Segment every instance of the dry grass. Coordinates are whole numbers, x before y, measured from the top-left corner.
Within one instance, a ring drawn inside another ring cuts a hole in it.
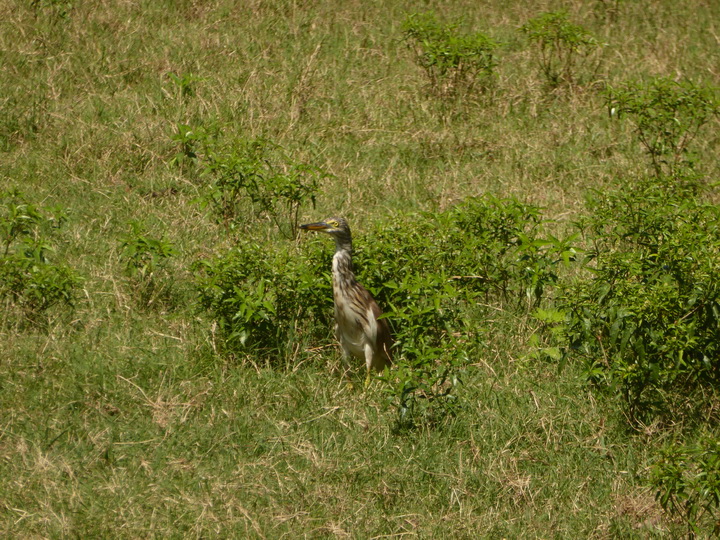
[[[251,359],[226,359],[215,354],[212,324],[194,308],[191,263],[226,249],[234,240],[194,202],[206,184],[200,167],[171,167],[177,146],[170,138],[180,124],[218,128],[221,139],[268,137],[299,160],[314,163],[335,176],[324,183],[315,209],[303,208],[304,218],[344,213],[360,232],[396,214],[447,208],[469,196],[491,192],[541,205],[562,231],[582,211],[585,192],[647,170],[648,164],[628,125],[610,122],[598,91],[607,84],[648,75],[682,76],[718,85],[720,8],[713,2],[514,2],[507,6],[433,2],[428,5],[449,18],[464,15],[468,24],[503,41],[495,88],[488,94],[445,103],[432,97],[400,39],[400,23],[413,5],[402,2],[226,2],[222,0],[169,2],[5,2],[0,34],[0,185],[19,188],[39,204],[59,204],[69,209],[71,219],[56,236],[57,259],[68,261],[85,279],[71,323],[58,315],[45,332],[0,328],[0,475],[0,534],[9,537],[492,537],[645,537],[673,532],[644,483],[652,445],[627,433],[613,399],[594,396],[571,365],[562,371],[527,357],[531,322],[503,312],[483,323],[490,337],[463,386],[464,409],[444,426],[398,436],[378,382],[365,394],[349,391],[340,377],[327,368],[337,361],[333,348],[301,351],[288,370],[271,369]],[[549,92],[539,72],[536,55],[516,29],[532,15],[562,6],[606,43],[600,70],[582,87]],[[143,220],[153,235],[165,234],[180,250],[168,269],[171,299],[149,310],[137,304],[135,284],[123,274],[118,245],[131,219]],[[717,176],[717,120],[698,143],[703,173]],[[275,234],[267,222],[248,219],[244,234],[263,240]],[[194,76],[185,96],[168,74]]]

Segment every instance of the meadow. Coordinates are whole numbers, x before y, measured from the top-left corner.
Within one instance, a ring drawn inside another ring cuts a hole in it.
[[[145,2],[9,1],[0,24],[0,535],[7,538],[391,538],[621,538],[710,537],[720,534],[720,220],[717,185],[720,169],[720,3],[709,0],[466,1],[186,0]],[[395,365],[364,389],[361,365],[347,383],[332,332],[331,241],[298,233],[297,225],[335,215],[346,216],[353,230],[359,279],[378,299],[396,336]]]

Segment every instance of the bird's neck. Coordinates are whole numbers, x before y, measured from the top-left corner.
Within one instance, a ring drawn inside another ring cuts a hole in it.
[[[351,247],[348,245],[342,246],[338,243],[333,259],[333,263],[332,267],[335,280],[341,278],[345,281],[355,281],[351,252]]]
[[[342,251],[346,252],[348,258],[351,258],[352,250],[352,241],[348,238],[344,238],[336,236],[334,239],[336,248],[336,254]]]

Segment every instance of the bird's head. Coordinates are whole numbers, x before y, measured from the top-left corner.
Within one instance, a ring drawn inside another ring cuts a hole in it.
[[[338,247],[351,244],[351,235],[349,226],[346,220],[340,217],[332,217],[322,221],[300,225],[300,229],[311,231],[322,232],[333,236]]]
[[[336,217],[332,217],[318,222],[300,225],[300,229],[312,231],[323,232],[334,236],[345,235],[350,235],[350,229],[347,222],[344,218]]]

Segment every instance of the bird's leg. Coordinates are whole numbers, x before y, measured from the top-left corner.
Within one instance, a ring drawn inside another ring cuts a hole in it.
[[[346,379],[349,391],[355,389],[350,375],[351,373],[351,368],[350,357],[348,353],[343,349],[343,356],[342,361],[344,369],[343,371],[345,379]]]
[[[366,361],[366,371],[365,388],[368,388],[371,382],[371,371],[372,367],[373,351],[371,345],[365,345],[364,349]]]

